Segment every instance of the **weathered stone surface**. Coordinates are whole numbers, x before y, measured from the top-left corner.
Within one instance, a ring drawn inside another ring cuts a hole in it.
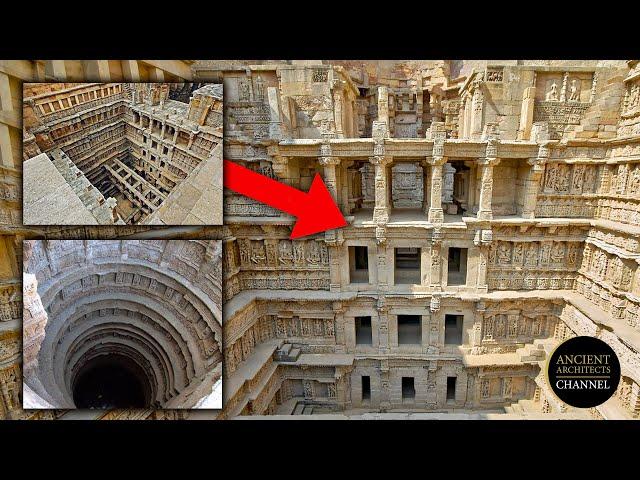
[[[189,89],[184,86],[165,83],[60,83],[50,84],[34,83],[24,85],[23,102],[25,156],[29,151],[37,155],[33,158],[49,157],[68,185],[59,184],[59,175],[47,169],[39,174],[37,168],[44,168],[41,161],[25,161],[24,176],[28,187],[24,205],[24,224],[64,225],[69,224],[134,224],[201,225],[222,224],[222,84],[215,84]],[[198,190],[189,196],[187,191],[195,186]],[[70,213],[63,207],[68,203],[71,207]]]
[[[134,235],[150,238],[218,238],[223,240],[225,405],[221,412],[193,411],[188,418],[225,418],[301,414],[303,418],[503,418],[635,418],[640,414],[640,289],[639,118],[637,104],[638,62],[602,61],[380,61],[282,62],[196,61],[192,66],[193,81],[223,81],[226,95],[224,156],[256,171],[305,190],[317,172],[324,177],[349,222],[348,228],[290,242],[292,218],[226,191],[224,228],[143,230],[41,229],[50,238]],[[621,361],[623,376],[618,393],[604,405],[586,412],[559,403],[545,382],[544,361],[558,342],[576,335],[593,335],[611,344]],[[175,414],[128,410],[98,415],[102,418],[175,418]],[[0,213],[0,224],[18,224],[19,206],[11,199]],[[19,374],[15,360],[7,360],[14,372],[7,382],[12,392]],[[38,153],[37,138],[25,137],[25,151]],[[6,172],[7,185],[15,185],[19,175]],[[19,269],[13,268],[4,278],[19,278]],[[193,391],[212,391],[206,381]],[[15,241],[4,242],[11,258]],[[9,348],[14,358],[21,350],[16,346]],[[8,411],[18,416],[14,401]],[[398,170],[415,174],[397,177]]]

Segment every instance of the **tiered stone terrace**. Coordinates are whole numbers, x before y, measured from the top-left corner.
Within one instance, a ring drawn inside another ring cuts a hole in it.
[[[188,104],[169,98],[171,89],[182,95],[183,86],[174,84],[91,83],[87,84],[63,83],[44,84],[36,83],[24,86],[24,158],[25,162],[24,223],[29,225],[48,224],[152,224],[189,225],[220,224],[222,220],[222,145],[222,85],[207,85],[194,89]],[[67,206],[60,207],[59,189],[70,190],[57,182],[61,174],[81,203],[74,199],[64,200]],[[49,160],[60,173],[47,176],[43,175]]]
[[[350,224],[345,229],[295,241],[289,240],[293,218],[225,191],[225,228],[104,231],[100,235],[119,235],[223,238],[223,262],[225,406],[221,412],[190,412],[188,418],[254,418],[264,415],[315,418],[635,418],[640,414],[639,232],[640,116],[638,62],[596,61],[395,61],[276,62],[261,64],[201,61],[192,64],[192,81],[223,81],[225,90],[225,157],[304,190],[320,172]],[[585,411],[564,406],[550,391],[544,375],[544,361],[558,342],[576,335],[594,335],[612,345],[621,362],[623,376],[617,394],[604,405]],[[9,393],[7,416],[28,416],[16,406],[19,350],[10,333],[4,341],[5,388]],[[12,260],[4,276],[9,293],[19,277],[12,234],[22,235],[14,200],[7,200],[4,255]],[[150,411],[114,411],[99,418],[174,418],[175,414]],[[32,231],[55,238],[99,234],[96,228]],[[3,308],[12,313],[20,296],[8,294]],[[7,197],[18,173],[6,171]],[[18,320],[8,320],[2,332],[11,332]]]

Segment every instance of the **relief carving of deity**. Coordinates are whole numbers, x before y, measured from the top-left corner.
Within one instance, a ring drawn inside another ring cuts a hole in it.
[[[313,390],[311,381],[304,381],[304,394],[305,398],[312,398],[313,396]]]
[[[497,256],[498,264],[509,264],[511,261],[511,252],[510,245],[504,242],[500,242],[498,247]]]
[[[505,333],[505,316],[503,315],[497,315],[496,323],[495,328],[495,334],[497,338],[499,338],[504,337]]]
[[[243,264],[249,263],[250,259],[249,247],[248,242],[247,240],[239,240],[238,242],[239,246],[241,262]]]
[[[490,389],[489,380],[487,379],[482,379],[481,384],[481,394],[482,398],[488,398],[490,393]]]
[[[291,242],[287,240],[281,240],[279,244],[279,262],[284,265],[290,265],[293,261],[293,247]]]
[[[583,183],[584,170],[584,166],[576,165],[574,167],[572,185],[572,190],[577,191],[581,191]]]
[[[493,265],[494,263],[495,265],[496,255],[496,243],[494,242],[495,243],[491,243],[489,250],[488,258],[489,264]]]
[[[587,166],[585,170],[584,178],[583,183],[583,192],[593,192],[595,188],[596,176],[596,167],[592,166]]]
[[[263,241],[252,241],[251,258],[251,262],[255,264],[260,265],[265,263],[266,259],[265,247]]]
[[[549,90],[546,94],[545,100],[548,101],[558,101],[558,93],[557,89],[558,89],[556,81],[554,80],[551,85]]]
[[[320,250],[321,262],[324,266],[329,264],[329,255],[327,247],[324,243],[320,243]]]
[[[549,259],[551,247],[548,243],[544,243],[541,248],[540,255],[540,263],[545,264],[549,262]]]
[[[564,260],[564,255],[565,253],[564,248],[564,244],[559,242],[554,242],[554,245],[551,251],[551,262],[554,263],[562,263]]]
[[[573,79],[571,83],[570,90],[569,101],[576,102],[580,101],[579,100],[579,93],[577,81],[576,79]]]
[[[255,99],[260,102],[264,101],[265,95],[265,89],[264,82],[261,77],[262,76],[258,75],[255,86]]]
[[[250,101],[250,89],[248,83],[244,80],[240,80],[238,84],[239,100],[240,102]]]
[[[622,260],[617,256],[610,264],[610,276],[615,287],[619,287],[622,281],[623,269],[624,266]]]
[[[302,332],[302,336],[310,336],[312,335],[311,326],[311,321],[313,320],[307,319],[301,319]]]
[[[618,193],[625,193],[626,189],[626,185],[628,177],[628,164],[619,165],[618,171],[617,182],[617,189]]]
[[[270,265],[275,264],[277,261],[276,245],[275,245],[274,241],[265,241],[266,247],[267,260]]]
[[[431,252],[431,262],[433,267],[436,267],[440,265],[440,253],[439,249],[438,249],[433,248]]]
[[[304,263],[304,243],[301,241],[295,241],[294,243],[293,241],[294,257],[294,261],[296,265],[300,265],[300,264]]]
[[[309,244],[307,259],[307,262],[311,265],[319,265],[321,261],[318,245],[317,241],[310,241]]]
[[[327,336],[331,337],[334,336],[334,321],[335,320],[331,319],[330,320],[326,320],[324,323],[326,337]]]
[[[514,244],[513,257],[513,262],[517,264],[522,264],[523,258],[523,252],[524,248],[522,243],[516,243]]]
[[[559,192],[567,192],[569,189],[570,168],[566,165],[558,165],[558,171],[557,182],[555,190]]]
[[[280,318],[276,318],[276,334],[278,338],[281,338],[286,337],[286,330],[285,323],[284,319]]]
[[[535,242],[529,245],[526,252],[526,257],[525,261],[526,265],[536,266],[537,262],[537,247]]]
[[[576,245],[572,243],[569,247],[568,258],[568,263],[571,265],[575,265],[577,261],[578,249]]]
[[[640,193],[640,166],[636,166],[632,172],[631,174],[631,178],[629,184],[629,193],[632,194]]]

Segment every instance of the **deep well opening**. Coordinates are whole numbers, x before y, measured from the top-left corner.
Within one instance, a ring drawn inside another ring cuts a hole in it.
[[[125,241],[51,241],[46,243],[37,241],[25,242],[26,271],[24,281],[27,286],[24,296],[26,304],[42,304],[34,320],[44,333],[36,341],[36,347],[22,360],[25,366],[26,404],[32,408],[102,408],[214,408],[221,403],[221,326],[219,320],[221,262],[222,246],[218,241],[144,241],[145,251],[138,243]],[[71,262],[51,276],[48,261],[57,261],[71,254],[81,262],[88,258],[100,258],[102,262],[86,264]],[[161,266],[148,260],[148,250],[159,252],[156,261],[162,256],[173,259]],[[196,267],[188,278],[182,277],[186,257]],[[208,300],[189,295],[190,289],[206,289]],[[196,277],[198,268],[209,272],[206,282]],[[126,249],[127,259],[121,257]]]
[[[140,367],[124,356],[110,354],[110,355],[91,360],[82,366],[75,379],[72,390],[74,402],[77,408],[94,408],[99,409],[122,408],[143,408],[151,406],[150,397],[151,387],[148,379]]]

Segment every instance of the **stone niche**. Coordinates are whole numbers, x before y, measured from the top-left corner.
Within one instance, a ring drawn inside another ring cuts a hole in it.
[[[593,101],[594,72],[537,72],[535,82],[535,97],[534,122],[548,122],[550,139],[561,139],[566,132],[571,130],[572,126],[579,125],[586,111]]]

